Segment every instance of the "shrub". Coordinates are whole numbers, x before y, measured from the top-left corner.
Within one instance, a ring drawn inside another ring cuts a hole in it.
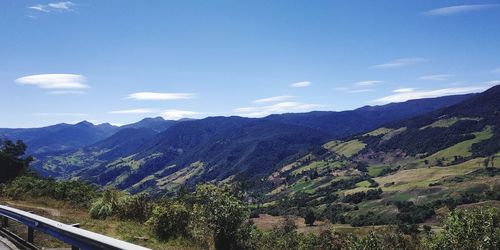
[[[144,222],[150,218],[153,204],[150,200],[150,197],[144,194],[141,194],[132,196],[125,195],[121,200],[120,198],[117,205],[117,209],[116,213],[117,217],[123,220],[132,220],[140,222]]]
[[[455,210],[448,215],[445,222],[444,230],[429,242],[428,248],[433,249],[498,249],[500,246],[500,210],[497,208],[478,208],[470,210]]]
[[[247,229],[244,225],[247,221],[249,212],[242,202],[235,197],[231,195],[228,188],[220,189],[213,185],[209,184],[198,185],[194,194],[194,202],[191,213],[189,224],[189,228],[191,237],[204,246],[210,246],[217,249],[238,249],[239,244],[241,239],[248,237],[248,235],[241,235],[241,233],[248,233],[248,231],[239,229]]]
[[[152,211],[151,217],[146,223],[151,229],[156,236],[163,240],[166,240],[180,237],[184,237],[188,236],[188,230],[187,230],[190,217],[189,211],[184,204],[177,202],[167,202],[160,205],[156,205]]]
[[[306,214],[305,219],[305,224],[309,226],[313,226],[315,221],[316,221],[316,216],[313,210],[309,209]]]
[[[89,213],[90,217],[96,219],[105,219],[115,214],[119,205],[120,200],[126,195],[124,193],[120,192],[115,189],[106,189],[102,194],[102,196],[95,201],[91,206]]]

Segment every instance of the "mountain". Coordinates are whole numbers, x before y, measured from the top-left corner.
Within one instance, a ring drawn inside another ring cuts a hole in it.
[[[118,127],[105,123],[106,124],[95,125],[87,121],[83,121],[73,125],[63,123],[46,127],[39,128],[19,129],[0,129],[0,133],[6,138],[12,140],[22,140],[28,145],[29,145],[27,153],[29,154],[40,155],[50,152],[69,151],[94,143],[108,137],[117,131],[118,131]]]
[[[327,111],[317,111],[306,113],[296,113],[275,115],[271,115],[265,118],[266,119],[288,124],[303,126],[319,130],[329,134],[334,138],[338,138],[350,136],[374,129],[386,123],[404,120],[416,116],[430,112],[438,109],[456,104],[472,97],[475,94],[468,94],[464,95],[460,95],[412,100],[400,103],[393,103],[385,105],[375,106],[366,106],[354,110],[337,112]]]
[[[388,124],[386,126],[388,130],[401,131],[382,141],[378,141],[373,138],[381,138],[385,135],[371,135],[358,137],[363,141],[366,141],[367,145],[366,150],[381,151],[386,152],[397,149],[401,149],[404,153],[412,156],[422,154],[426,155],[434,153],[466,140],[477,140],[480,134],[488,137],[479,143],[475,143],[470,150],[473,156],[485,156],[500,149],[499,131],[500,117],[500,86],[495,86],[482,93],[471,98],[461,103],[401,122]]]
[[[153,118],[146,118],[136,123],[134,123],[122,126],[121,128],[145,128],[153,130],[157,132],[161,132],[165,130],[176,123],[178,122],[176,121],[165,120],[161,117],[157,117]]]
[[[472,97],[472,95],[436,98],[372,107],[364,107],[354,111],[336,112],[315,112],[300,114],[286,114],[257,119],[237,117],[211,117],[199,120],[166,121],[161,118],[147,118],[137,123],[120,127],[120,131],[105,139],[68,152],[37,159],[33,167],[42,174],[62,178],[79,178],[103,185],[110,185],[133,192],[150,191],[173,192],[182,185],[192,186],[196,183],[208,181],[222,181],[229,182],[237,180],[257,181],[271,173],[285,162],[295,158],[299,154],[317,147],[330,140],[348,136],[358,131],[366,132],[365,128],[372,128],[378,123],[386,123],[396,121],[442,107],[446,107],[457,101]],[[331,132],[332,128],[337,128],[339,132]],[[361,122],[364,118],[369,122]]]
[[[422,223],[429,219],[437,212],[459,205],[500,199],[500,84],[454,105],[402,121],[388,123],[371,131],[365,132],[339,140],[332,140],[281,165],[254,187],[255,196],[259,204],[273,204],[262,208],[262,212],[274,214],[288,214],[309,206],[316,207],[317,211],[334,222],[347,223],[355,225],[372,225],[383,224],[395,219],[408,223]]]
[[[135,192],[145,190],[163,190],[170,191],[184,184],[192,184],[203,181],[216,181],[229,180],[237,176],[256,177],[264,174],[272,167],[298,152],[306,151],[319,143],[325,142],[329,136],[324,133],[306,128],[257,119],[234,117],[213,117],[200,120],[186,121],[174,125],[165,131],[156,134],[151,130],[125,129],[105,140],[93,145],[61,157],[54,157],[45,161],[40,165],[34,164],[43,172],[53,175],[64,173],[66,178],[74,176],[103,185],[112,185]],[[136,138],[143,138],[142,142]]]

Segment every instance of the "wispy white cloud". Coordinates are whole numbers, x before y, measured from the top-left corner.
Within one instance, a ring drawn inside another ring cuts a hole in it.
[[[161,116],[166,119],[169,120],[177,120],[185,118],[193,118],[203,113],[195,112],[196,111],[178,110],[172,109],[170,110],[166,110],[161,113]]]
[[[416,89],[414,88],[398,88],[400,89],[396,89],[391,92],[398,93],[412,92]]]
[[[240,116],[251,117],[261,117],[266,116],[272,114],[282,113],[295,112],[301,112],[310,111],[316,108],[323,107],[324,105],[315,104],[311,104],[298,102],[282,102],[271,105],[256,107],[249,107],[237,108],[233,110]]]
[[[500,80],[494,80],[486,82],[487,85],[491,87],[492,86],[500,85]]]
[[[75,4],[73,2],[69,1],[65,1],[61,2],[56,2],[45,4],[39,4],[27,7],[29,9],[41,12],[49,13],[50,12],[57,11],[61,12],[68,11],[72,11]]]
[[[263,103],[276,102],[280,102],[288,100],[293,98],[296,96],[286,95],[280,95],[282,96],[277,96],[265,98],[254,100],[253,103]]]
[[[399,58],[401,59],[397,59],[384,63],[371,66],[374,68],[381,69],[386,69],[403,67],[412,65],[420,63],[427,62],[428,60],[424,58]]]
[[[459,5],[440,8],[438,8],[423,12],[424,15],[435,16],[447,16],[464,13],[485,10],[497,7],[500,5],[496,4],[473,4],[471,5]]]
[[[311,85],[311,82],[309,81],[303,81],[299,82],[293,83],[290,85],[293,87],[307,87]]]
[[[418,79],[422,80],[435,81],[445,81],[449,80],[450,77],[455,76],[451,74],[436,74],[434,75],[428,75],[419,77]]]
[[[334,88],[334,90],[348,93],[362,93],[375,91],[374,86],[384,82],[385,81],[375,80],[363,80],[365,81],[360,81],[352,83],[350,87],[338,87]]]
[[[491,70],[491,73],[496,73],[500,74],[500,67],[496,67],[498,68]]]
[[[149,92],[140,92],[136,93],[128,94],[127,99],[142,100],[177,100],[188,99],[192,99],[196,97],[196,95],[192,93],[169,93]]]
[[[55,91],[51,91],[47,92],[48,94],[55,95],[68,95],[66,94],[80,95],[85,94],[85,92],[80,90],[57,90]]]
[[[364,81],[361,81],[354,83],[355,85],[360,86],[371,86],[381,83],[383,83],[383,81],[375,80],[368,80]]]
[[[384,104],[388,103],[397,102],[403,102],[408,100],[426,98],[430,98],[449,95],[465,94],[481,92],[491,87],[492,82],[484,85],[476,86],[470,86],[447,88],[431,90],[416,90],[408,88],[401,91],[403,89],[394,90],[395,94],[373,100],[374,103]]]
[[[111,114],[143,114],[154,113],[158,113],[159,111],[155,109],[143,108],[139,109],[137,109],[121,110],[108,112]]]
[[[368,89],[364,88],[366,89],[355,89],[347,90],[348,93],[362,93],[376,91],[373,89]]]
[[[84,82],[86,81],[84,76],[75,74],[41,74],[35,75],[26,76],[16,79],[15,82],[22,85],[30,85],[45,89],[52,89],[54,94],[60,94],[65,93],[62,91],[77,90],[81,91],[90,87]]]

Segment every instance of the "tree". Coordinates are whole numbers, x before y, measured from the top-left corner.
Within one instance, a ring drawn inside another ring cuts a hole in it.
[[[487,167],[488,167],[490,160],[490,158],[488,157],[486,157],[483,162],[484,166]]]
[[[454,210],[447,216],[444,227],[444,230],[434,238],[432,240],[428,248],[433,249],[498,249],[500,246],[500,213],[499,208],[485,207],[468,210]]]
[[[151,218],[146,223],[159,238],[165,240],[172,239],[181,236],[187,236],[188,232],[187,228],[189,221],[189,212],[185,205],[179,202],[176,201],[172,202],[167,202],[167,203],[158,205],[153,209]]]
[[[5,140],[0,148],[0,172],[2,173],[0,176],[0,183],[2,183],[11,180],[20,175],[24,173],[27,169],[30,162],[34,160],[31,156],[23,157],[25,153],[27,147],[20,139],[15,143],[9,140]]]
[[[306,214],[305,219],[305,224],[309,226],[313,226],[315,221],[316,221],[316,216],[313,210],[309,209]]]
[[[249,237],[249,227],[247,222],[249,211],[240,200],[230,194],[228,187],[223,188],[219,188],[211,184],[198,185],[194,194],[194,204],[193,204],[188,227],[191,235],[198,243],[211,249],[240,249],[241,243]]]

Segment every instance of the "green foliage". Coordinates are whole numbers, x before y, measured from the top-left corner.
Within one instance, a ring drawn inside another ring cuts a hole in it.
[[[368,190],[365,192],[359,192],[351,194],[346,195],[343,199],[343,202],[356,204],[361,202],[364,200],[373,200],[380,199],[383,192],[381,188],[377,188],[379,189],[372,189]]]
[[[316,216],[313,210],[309,209],[306,214],[305,217],[305,223],[306,225],[313,226],[315,221],[316,221]]]
[[[134,195],[135,196],[124,195],[124,197],[119,200],[116,213],[117,217],[123,220],[132,220],[140,222],[144,222],[150,218],[152,211],[153,204],[148,196],[144,194]]]
[[[34,159],[30,156],[23,158],[23,156],[27,147],[23,142],[19,140],[15,143],[9,140],[5,140],[0,148],[0,173],[1,171],[0,179],[0,183],[3,183],[13,179],[18,176],[24,173],[27,169],[30,162]]]
[[[91,206],[89,213],[90,217],[96,219],[105,219],[110,216],[114,215],[117,211],[120,203],[125,198],[125,194],[114,189],[106,189],[102,194],[102,196],[97,199]]]
[[[188,229],[188,225],[190,217],[190,212],[187,207],[183,204],[176,201],[166,202],[155,206],[152,212],[151,217],[146,223],[151,229],[156,236],[163,240],[167,240],[176,238],[181,237],[186,237],[189,235]]]
[[[500,210],[497,208],[478,208],[470,210],[455,210],[448,215],[445,222],[444,230],[430,241],[427,246],[431,249],[498,249],[500,246]]]
[[[230,194],[228,189],[222,189],[210,184],[198,185],[194,194],[194,202],[191,213],[191,219],[188,226],[192,237],[198,242],[206,246],[213,246],[218,249],[238,249],[240,229],[247,219],[249,214],[248,210],[240,200]]]
[[[74,205],[85,207],[89,206],[93,199],[97,197],[98,189],[94,186],[81,181],[54,181],[56,180],[30,175],[24,175],[26,176],[21,176],[4,185],[2,189],[2,195],[16,199],[23,199],[43,197],[47,197],[68,202]]]

